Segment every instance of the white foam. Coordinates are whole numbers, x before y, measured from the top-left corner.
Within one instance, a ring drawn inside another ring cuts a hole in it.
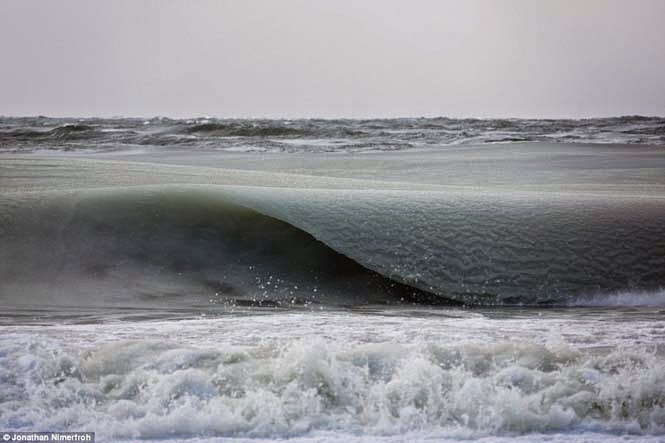
[[[626,433],[655,441],[665,435],[665,357],[650,345],[663,340],[656,322],[634,320],[627,324],[620,319],[599,325],[598,319],[564,313],[496,318],[463,311],[445,311],[433,316],[424,311],[391,315],[351,315],[343,313],[281,314],[173,322],[5,327],[0,342],[0,429],[92,429],[103,439],[198,439],[211,442],[219,438],[294,438],[298,441],[333,441],[340,438],[361,441],[450,440],[474,438],[494,442],[520,436],[526,441],[562,441],[573,432],[580,441],[612,440]]]
[[[569,303],[570,306],[624,306],[622,307],[638,306],[665,307],[665,289],[662,288],[654,291],[621,291],[608,294],[600,294],[584,297],[579,297]]]

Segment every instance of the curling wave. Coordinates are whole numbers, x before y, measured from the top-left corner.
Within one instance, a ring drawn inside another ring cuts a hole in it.
[[[12,217],[15,223],[5,223],[0,256],[0,301],[11,306],[51,304],[56,305],[126,307],[210,308],[212,304],[226,304],[268,306],[321,303],[336,305],[414,301],[437,303],[447,302],[426,292],[392,280],[366,268],[315,239],[305,232],[289,224],[236,204],[222,194],[194,189],[162,189],[118,190],[87,192],[73,198],[65,196],[56,197],[47,204],[18,208]]]
[[[603,304],[603,295],[622,291],[653,290],[665,285],[665,224],[665,209],[659,200],[616,201],[589,197],[533,196],[517,194],[500,198],[485,195],[404,191],[376,191],[271,188],[266,187],[162,185],[158,186],[84,191],[38,199],[29,204],[21,199],[5,204],[0,267],[3,303],[41,303],[48,301],[113,306],[158,303],[193,306],[231,300],[247,303],[326,303],[342,305],[410,301],[474,304],[567,305],[588,299],[590,304]]]

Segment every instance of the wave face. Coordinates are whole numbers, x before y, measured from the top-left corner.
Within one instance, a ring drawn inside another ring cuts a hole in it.
[[[101,151],[131,149],[139,147],[171,147],[192,149],[203,148],[234,151],[307,152],[339,152],[387,151],[435,148],[448,145],[520,142],[657,144],[665,144],[665,119],[657,117],[626,116],[613,118],[574,120],[473,119],[430,118],[363,120],[270,120],[206,119],[183,120],[160,118],[146,120],[122,118],[108,119],[63,119],[42,117],[18,118],[0,117],[0,152],[27,152],[43,150],[66,150]]]
[[[483,193],[372,191],[296,191],[275,193],[269,190],[254,189],[241,197],[262,210],[298,226],[367,267],[392,278],[438,295],[470,304],[565,304],[571,297],[618,291],[624,289],[655,289],[665,285],[665,277],[661,271],[665,266],[665,208],[659,200],[608,200],[604,198],[528,194],[490,195]]]
[[[227,302],[268,304],[313,303],[348,305],[409,301],[478,304],[564,305],[594,300],[621,290],[654,290],[665,285],[665,209],[659,200],[617,201],[587,197],[518,194],[503,197],[454,192],[314,190],[258,187],[164,185],[160,186],[81,191],[32,199],[21,198],[5,205],[0,268],[2,299],[8,305],[52,303],[56,305],[198,307]]]
[[[217,304],[253,305],[262,306],[315,304],[346,305],[408,301],[438,302],[432,295],[381,276],[337,252],[296,227],[234,203],[222,194],[204,190],[167,188],[163,189],[97,191],[84,193],[76,197],[54,197],[47,203],[17,209],[13,216],[16,224],[6,224],[2,239],[3,248],[0,254],[0,289],[3,304],[14,306],[44,304],[89,307],[184,309],[188,308],[211,309]]]

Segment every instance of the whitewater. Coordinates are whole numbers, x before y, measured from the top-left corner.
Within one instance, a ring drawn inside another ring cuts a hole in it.
[[[65,119],[4,117],[0,119],[0,431],[93,431],[99,441],[388,441],[589,441],[664,441],[665,424],[665,120],[648,117],[578,120],[488,120],[420,119],[372,120]]]

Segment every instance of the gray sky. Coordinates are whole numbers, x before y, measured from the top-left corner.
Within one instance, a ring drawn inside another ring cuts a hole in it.
[[[0,115],[105,116],[118,115],[135,116],[303,117],[370,116],[576,117],[632,114],[665,115],[665,0],[573,0],[569,1],[521,0],[397,1],[375,0],[275,0],[199,1],[79,0],[65,1],[1,0],[0,5]]]

